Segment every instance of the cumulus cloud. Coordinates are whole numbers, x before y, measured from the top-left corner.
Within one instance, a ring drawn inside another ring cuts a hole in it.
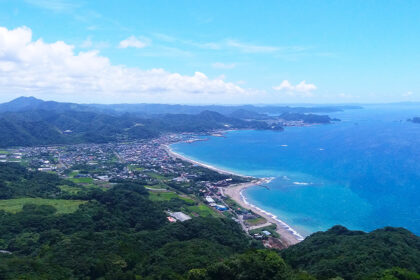
[[[293,85],[287,80],[283,80],[281,84],[277,86],[272,87],[276,91],[280,91],[285,92],[290,95],[311,96],[312,96],[312,91],[316,90],[317,88],[315,84],[309,84],[304,80],[299,83],[295,85]]]
[[[131,36],[124,40],[123,40],[119,43],[119,47],[122,48],[126,48],[130,47],[137,48],[143,48],[147,46],[148,45],[146,41],[145,43],[145,40],[141,40],[134,36]]]
[[[22,27],[11,30],[0,26],[0,93],[17,94],[34,94],[38,96],[44,93],[52,93],[58,96],[65,94],[69,96],[88,97],[92,100],[102,101],[102,98],[109,98],[113,100],[130,96],[132,100],[140,101],[147,96],[153,103],[157,100],[164,102],[166,97],[176,99],[180,96],[191,96],[220,94],[229,95],[243,94],[247,92],[236,84],[226,82],[221,78],[211,79],[201,72],[197,72],[190,76],[167,72],[163,69],[144,70],[137,68],[132,68],[121,65],[113,65],[107,57],[102,56],[96,51],[75,52],[74,47],[62,41],[47,43],[41,39],[33,40],[31,29]],[[160,95],[160,99],[155,98]]]

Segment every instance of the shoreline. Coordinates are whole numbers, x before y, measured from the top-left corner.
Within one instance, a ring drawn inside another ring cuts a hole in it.
[[[277,225],[276,232],[280,235],[280,239],[284,242],[286,246],[290,246],[298,243],[304,239],[299,233],[286,223],[278,218],[277,216],[254,205],[248,202],[246,198],[243,193],[244,190],[250,187],[257,186],[263,183],[267,183],[267,180],[271,179],[263,179],[258,182],[253,182],[234,185],[224,188],[224,193],[244,208],[252,211],[256,213],[264,218],[269,222]]]
[[[191,159],[178,153],[174,151],[170,148],[170,145],[163,145],[164,148],[171,157],[180,159],[199,166],[215,171],[219,173],[227,175],[231,175],[248,178],[254,178],[251,176],[249,176],[221,169],[208,164]]]
[[[270,182],[273,178],[255,178],[259,180],[252,180],[254,181],[229,186],[222,188],[224,193],[244,208],[252,211],[263,217],[269,222],[277,225],[276,232],[280,235],[280,239],[287,247],[298,243],[304,239],[299,233],[286,223],[278,218],[277,216],[254,205],[248,202],[242,192],[247,188]],[[170,144],[163,145],[164,148],[171,157],[176,158],[207,168],[226,175],[231,175],[249,178],[253,178],[255,177],[235,173],[228,171],[194,160],[175,152],[170,148]]]

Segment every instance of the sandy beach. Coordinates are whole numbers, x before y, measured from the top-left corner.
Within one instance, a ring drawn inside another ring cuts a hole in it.
[[[230,186],[222,189],[224,194],[230,197],[244,208],[251,210],[257,214],[265,218],[268,222],[278,225],[276,230],[281,237],[281,241],[283,242],[286,247],[297,243],[303,240],[303,237],[288,225],[284,222],[279,219],[274,215],[247,202],[246,198],[243,196],[242,191],[246,188],[262,184],[269,182],[271,179],[267,178],[264,178],[250,182]],[[188,158],[173,151],[168,145],[163,145],[168,154],[174,158],[178,158],[191,163],[197,165],[213,170],[222,174],[226,174],[239,176],[246,177],[252,177],[250,176],[245,176],[241,174],[238,174],[217,168],[213,166],[196,161]]]
[[[222,174],[233,175],[242,177],[246,177],[250,178],[252,176],[247,176],[245,175],[232,172],[220,169],[210,165],[202,163],[203,162],[196,161],[182,155],[173,151],[169,146],[170,145],[163,145],[164,149],[167,151],[170,156],[174,158],[178,158],[184,161],[190,162],[190,163],[204,167],[208,169],[210,169]]]
[[[295,244],[303,240],[303,237],[288,225],[279,219],[274,215],[247,202],[245,197],[243,196],[242,191],[247,188],[260,184],[266,183],[268,179],[263,179],[259,181],[235,185],[224,188],[224,194],[230,197],[244,208],[251,210],[261,216],[265,218],[269,222],[277,225],[276,231],[281,237],[282,242],[287,246]]]

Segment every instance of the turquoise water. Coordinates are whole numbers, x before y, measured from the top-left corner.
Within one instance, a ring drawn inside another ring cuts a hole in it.
[[[329,115],[343,119],[339,123],[306,127],[291,127],[282,132],[264,131],[234,131],[227,133],[225,138],[219,137],[210,137],[208,141],[195,142],[191,144],[181,143],[172,145],[173,150],[196,160],[242,174],[263,177],[276,177],[269,185],[269,190],[258,186],[247,189],[244,193],[249,202],[276,215],[304,236],[316,231],[325,230],[334,225],[341,224],[350,228],[369,231],[384,226],[399,226],[407,228],[420,235],[420,125],[407,122],[407,118],[420,115],[420,106],[384,105],[382,106],[368,106],[360,110],[351,110]]]

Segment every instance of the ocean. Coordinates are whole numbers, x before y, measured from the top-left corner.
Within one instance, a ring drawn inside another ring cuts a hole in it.
[[[210,136],[208,141],[200,141],[192,143],[178,143],[171,146],[174,151],[192,159],[240,174],[261,177],[276,177],[269,185],[269,189],[257,186],[246,189],[243,193],[249,202],[275,215],[301,234],[305,236],[317,231],[325,230],[336,224],[343,225],[351,229],[369,231],[385,226],[404,227],[420,236],[420,124],[411,123],[406,120],[420,114],[420,105],[370,105],[360,109],[328,114],[343,121],[328,125],[316,125],[308,127],[286,127],[284,131],[256,131],[252,130],[227,132],[223,138]]]

